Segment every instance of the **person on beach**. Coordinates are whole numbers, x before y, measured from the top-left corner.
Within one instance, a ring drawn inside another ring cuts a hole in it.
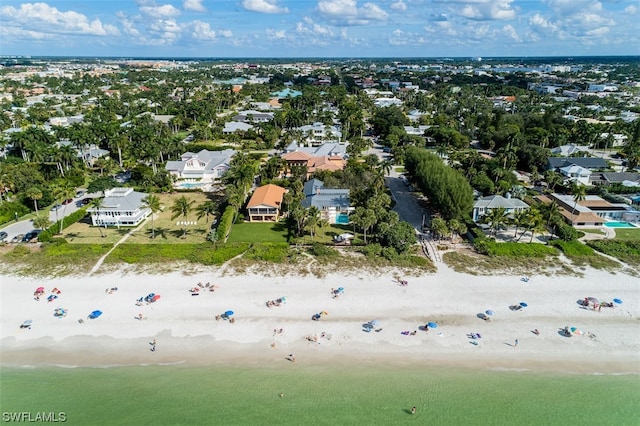
[[[540,333],[538,329],[534,329],[533,332],[534,334],[539,335]]]
[[[515,339],[514,346],[515,347],[519,346],[518,345],[518,339]]]
[[[415,414],[417,410],[415,406],[414,405],[411,409],[411,414]]]
[[[291,362],[295,362],[295,358],[294,354],[289,354],[289,355],[286,359],[290,361]]]

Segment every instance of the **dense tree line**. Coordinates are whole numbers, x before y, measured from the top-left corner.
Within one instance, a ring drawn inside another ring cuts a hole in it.
[[[442,159],[424,149],[413,147],[408,147],[405,153],[405,167],[415,181],[420,190],[427,196],[434,207],[445,219],[454,219],[465,220],[469,218],[473,205],[473,191],[469,183],[464,176],[445,164]]]

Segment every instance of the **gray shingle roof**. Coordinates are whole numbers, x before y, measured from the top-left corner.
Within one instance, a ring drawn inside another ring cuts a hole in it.
[[[317,207],[320,209],[331,207],[336,207],[345,208],[349,207],[350,203],[349,195],[350,193],[349,189],[340,189],[324,188],[324,184],[321,180],[313,179],[306,182],[304,185],[303,191],[306,197],[302,202],[302,207],[307,208],[313,206]]]
[[[603,158],[585,157],[549,157],[548,161],[550,168],[555,169],[566,167],[571,165],[575,165],[589,169],[603,169],[608,167],[607,163]]]

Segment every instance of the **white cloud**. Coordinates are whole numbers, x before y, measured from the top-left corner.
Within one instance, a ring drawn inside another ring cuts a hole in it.
[[[315,36],[332,37],[336,34],[328,27],[317,24],[313,22],[311,18],[305,17],[302,22],[296,23],[296,31],[299,35],[304,36]]]
[[[183,8],[186,10],[194,11],[199,12],[205,12],[206,10],[202,3],[202,0],[184,0],[183,3]]]
[[[119,31],[115,26],[102,23],[98,18],[91,21],[83,14],[73,11],[63,12],[45,3],[23,3],[17,8],[10,6],[4,6],[0,8],[0,16],[2,19],[3,27],[20,28],[26,35],[31,31],[38,33],[80,34],[101,36],[118,35]]]
[[[278,6],[277,1],[279,0],[242,0],[242,6],[247,10],[260,13],[270,14],[287,13],[289,12],[288,8]]]
[[[375,4],[370,2],[365,3],[359,8],[356,0],[322,0],[318,2],[318,10],[321,16],[328,20],[333,24],[342,26],[347,25],[366,25],[374,21],[386,21],[388,18],[388,13]]]
[[[474,20],[510,20],[516,18],[516,11],[512,6],[513,0],[454,0],[449,2],[457,5],[449,7],[451,11],[463,17]],[[463,6],[456,6],[459,4]]]
[[[212,30],[209,23],[204,22],[197,20],[191,23],[192,28],[191,35],[194,39],[199,40],[215,40],[216,36],[217,36],[216,31]]]
[[[283,30],[266,29],[267,38],[274,40],[276,39],[281,40],[286,38],[286,32],[287,31]]]
[[[230,38],[233,37],[233,33],[231,30],[227,29],[222,29],[217,31],[218,36],[226,38]]]
[[[536,14],[532,16],[529,20],[529,24],[531,29],[539,33],[552,33],[557,31],[558,27],[555,23],[551,22],[546,18],[541,15],[536,13]]]
[[[154,18],[162,19],[175,17],[181,14],[180,10],[170,4],[161,5],[157,5],[154,0],[140,0],[138,3],[140,12],[144,15]]]
[[[624,12],[627,14],[632,14],[630,15],[636,14],[637,10],[637,7],[633,5],[632,5],[625,7]]]
[[[390,8],[393,10],[400,11],[406,11],[407,9],[407,5],[401,0],[399,0],[391,4]]]
[[[519,42],[521,41],[521,39],[514,27],[511,25],[505,25],[502,29],[503,34],[508,37],[514,41]]]

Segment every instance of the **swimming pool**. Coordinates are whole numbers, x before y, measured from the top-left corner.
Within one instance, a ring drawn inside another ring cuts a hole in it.
[[[613,221],[609,222],[605,222],[604,225],[605,227],[616,228],[633,228],[637,227],[633,224],[628,222],[616,221]]]
[[[349,218],[348,214],[344,213],[343,213],[336,215],[336,224],[349,224]]]
[[[190,189],[201,188],[203,184],[201,183],[192,183],[182,182],[184,183],[180,183],[178,186],[179,189]]]

